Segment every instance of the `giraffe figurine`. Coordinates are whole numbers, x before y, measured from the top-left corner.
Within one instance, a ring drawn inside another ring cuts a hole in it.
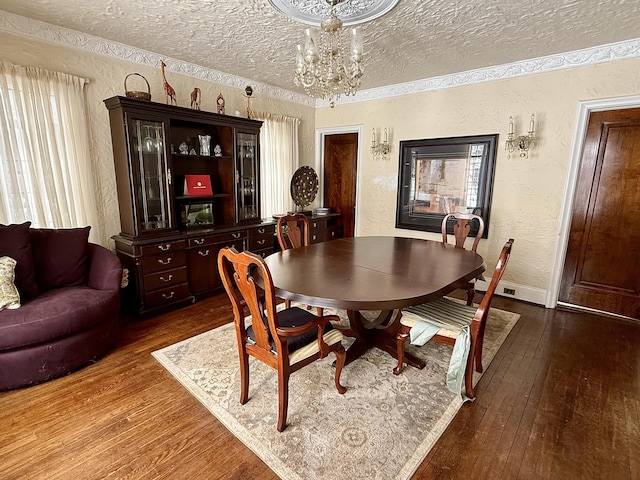
[[[191,94],[191,107],[192,109],[201,110],[201,92],[200,88],[197,87],[196,86]]]
[[[165,98],[166,104],[170,104],[170,100],[172,105],[177,105],[176,98],[176,93],[172,86],[167,82],[165,74],[165,70],[166,64],[161,59],[161,65],[163,81],[163,85],[165,94]]]

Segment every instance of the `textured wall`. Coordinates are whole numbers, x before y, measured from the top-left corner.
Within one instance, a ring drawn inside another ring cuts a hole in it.
[[[148,80],[151,87],[152,101],[165,103],[160,68],[155,69],[117,60],[112,58],[18,37],[0,32],[0,58],[13,63],[59,71],[89,79],[91,83],[85,88],[92,148],[91,157],[96,178],[96,189],[103,234],[102,245],[113,246],[110,237],[120,232],[119,214],[108,113],[103,103],[104,99],[117,95],[125,95],[124,79],[128,73],[138,72]],[[166,71],[167,81],[176,89],[178,106],[190,107],[190,93],[196,85],[202,90],[202,110],[216,112],[216,97],[221,92],[225,99],[226,114],[232,114],[238,110],[244,115],[246,108],[246,100],[242,90],[180,75]],[[314,108],[277,99],[261,96],[259,91],[255,91],[251,101],[252,109],[300,118],[300,164],[314,164]],[[142,90],[147,88],[143,80],[136,77],[129,77],[128,90]]]
[[[362,125],[364,144],[359,186],[358,231],[361,235],[403,235],[437,239],[438,235],[395,229],[395,216],[398,164],[398,145],[401,140],[498,133],[499,139],[489,238],[480,242],[479,252],[493,265],[504,241],[511,236],[516,239],[513,257],[504,279],[517,284],[543,289],[549,288],[553,260],[579,102],[638,94],[640,87],[640,58],[612,62],[385,99],[317,109],[254,94],[253,109],[301,118],[300,143],[301,164],[314,165],[314,128],[323,128]],[[123,79],[129,73],[138,71],[149,80],[154,101],[164,102],[160,70],[114,60],[110,58],[0,33],[0,58],[19,64],[58,70],[88,78],[91,82],[86,89],[93,149],[91,160],[96,168],[96,187],[106,238],[120,231],[108,118],[102,99],[124,94]],[[188,106],[190,93],[195,85],[202,89],[204,110],[215,111],[215,98],[221,91],[225,98],[227,112],[244,111],[245,101],[241,90],[167,72],[168,80],[177,91],[179,105]],[[531,113],[536,113],[538,144],[527,160],[514,155],[508,160],[504,147],[508,119],[511,114],[517,121],[516,134],[524,133]],[[368,154],[371,130],[389,127],[393,149],[388,161],[374,160]]]
[[[398,235],[437,239],[438,235],[395,228],[396,194],[397,190],[399,141],[405,140],[499,133],[495,177],[488,239],[480,242],[479,253],[485,257],[489,265],[494,265],[502,245],[510,236],[516,240],[510,265],[505,274],[505,281],[542,289],[549,288],[567,176],[580,101],[635,95],[640,91],[640,58],[608,63],[442,90],[328,108],[318,108],[316,116],[316,128],[362,125],[364,145],[357,211],[358,232],[362,235]],[[531,113],[536,115],[538,144],[527,159],[515,155],[508,159],[504,148],[509,116],[517,120],[516,134],[525,134]],[[388,161],[374,160],[369,153],[371,131],[375,126],[380,133],[385,126],[391,129],[392,152]]]

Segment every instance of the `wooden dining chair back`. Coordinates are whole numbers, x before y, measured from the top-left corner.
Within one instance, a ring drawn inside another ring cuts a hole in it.
[[[276,234],[281,251],[310,245],[309,221],[307,217],[303,214],[298,213],[283,216],[277,219]],[[323,308],[316,306],[319,317],[323,315]],[[290,307],[290,300],[285,300],[286,308]]]
[[[307,218],[304,214],[296,213],[298,214],[291,214],[278,218],[276,232],[279,245],[282,251],[292,248],[297,248],[309,245],[309,222]]]
[[[336,355],[335,386],[340,394],[347,390],[339,383],[346,356],[345,350],[341,343],[343,336],[339,330],[333,328],[330,322],[340,320],[338,316],[318,317],[306,310],[295,307],[277,311],[273,283],[269,269],[261,257],[250,252],[237,252],[232,246],[219,250],[218,265],[224,287],[231,301],[234,317],[235,329],[240,362],[240,378],[241,384],[240,403],[245,404],[249,398],[249,355],[276,369],[278,373],[278,432],[285,429],[287,416],[289,376],[294,372],[318,359],[326,357],[331,351]],[[247,324],[245,307],[251,316],[251,323]]]
[[[442,240],[443,244],[448,244],[448,226],[455,218],[455,222],[453,225],[453,234],[455,242],[455,246],[459,248],[463,248],[471,230],[472,224],[474,222],[478,224],[478,230],[472,245],[471,250],[476,252],[478,244],[484,232],[484,221],[481,216],[467,213],[453,213],[445,215],[441,224]]]
[[[451,366],[455,364],[457,359],[451,362],[448,374],[448,378],[457,380],[449,382],[449,388],[453,390],[454,385],[460,384],[463,374],[466,394],[470,399],[475,397],[472,380],[474,365],[477,372],[483,372],[482,359],[483,342],[486,323],[491,302],[498,284],[503,275],[509,260],[514,240],[509,238],[502,249],[494,272],[486,292],[477,308],[466,305],[461,302],[444,297],[432,302],[404,309],[400,321],[400,328],[396,337],[398,356],[398,362],[394,370],[394,374],[400,374],[403,368],[404,348],[404,343],[410,336],[420,343],[415,331],[411,334],[412,329],[416,328],[428,335],[435,332],[432,339],[436,341],[454,346],[454,353],[458,342],[466,342],[468,349],[460,347],[459,351],[466,353],[466,361],[459,362],[464,371],[453,372]]]
[[[451,213],[444,216],[441,226],[442,238],[443,244],[448,244],[448,226],[454,220],[453,228],[454,244],[457,248],[463,248],[471,230],[472,224],[477,223],[477,232],[471,248],[475,253],[480,240],[484,232],[484,221],[481,216],[467,213]],[[466,284],[465,289],[467,296],[467,305],[472,305],[475,294],[475,279]]]

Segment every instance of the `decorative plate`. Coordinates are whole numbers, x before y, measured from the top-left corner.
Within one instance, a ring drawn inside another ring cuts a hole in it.
[[[318,177],[314,169],[309,166],[301,166],[293,175],[290,188],[292,198],[297,207],[303,208],[312,203],[315,198],[318,191]]]

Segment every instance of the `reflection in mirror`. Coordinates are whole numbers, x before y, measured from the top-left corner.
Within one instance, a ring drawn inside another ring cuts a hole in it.
[[[489,212],[497,135],[404,141],[400,142],[400,171],[396,223],[396,227],[435,232],[439,232],[442,220],[446,214],[455,212],[472,213],[482,216],[485,221],[485,238],[488,231]]]

